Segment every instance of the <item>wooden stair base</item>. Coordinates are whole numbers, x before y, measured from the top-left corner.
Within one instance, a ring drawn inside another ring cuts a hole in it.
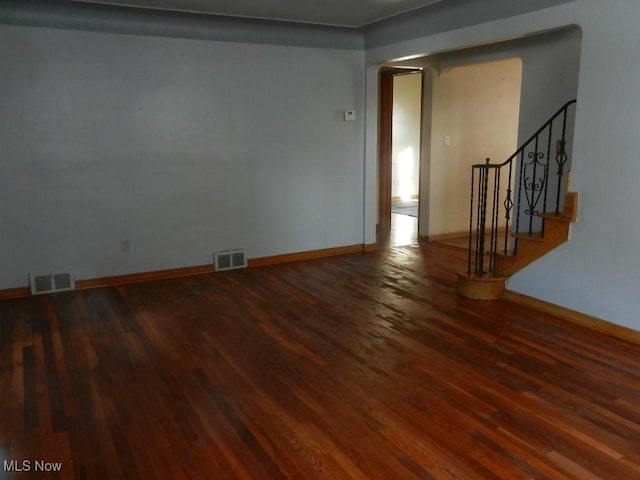
[[[458,278],[457,285],[457,293],[462,296],[468,298],[482,300],[487,300],[498,299],[504,294],[507,277],[496,277],[488,274],[482,275],[470,274],[465,272],[463,273],[457,273]]]
[[[509,277],[568,240],[570,223],[575,222],[577,215],[578,194],[574,192],[568,192],[565,196],[565,202],[564,211],[560,213],[547,213],[539,215],[545,220],[542,233],[526,234],[512,234],[518,241],[516,254],[506,254],[498,253],[494,254],[493,273],[483,275],[464,273],[458,273],[457,291],[459,295],[474,299],[493,299],[500,298],[505,291],[506,281]]]
[[[496,275],[509,277],[568,240],[571,218],[563,214],[542,214],[541,217],[544,218],[544,231],[543,235],[528,235],[518,234],[513,236],[518,240],[517,255],[496,253],[494,257],[495,262],[494,271]]]

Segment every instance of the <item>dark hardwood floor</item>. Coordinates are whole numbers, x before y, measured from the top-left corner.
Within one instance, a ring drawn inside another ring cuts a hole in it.
[[[0,449],[4,468],[28,465],[31,471],[7,475],[19,479],[509,479],[639,480],[640,476],[640,347],[504,301],[480,302],[457,297],[454,292],[455,270],[466,254],[453,248],[423,245],[268,267],[0,302]],[[36,462],[61,462],[61,472],[35,472]]]

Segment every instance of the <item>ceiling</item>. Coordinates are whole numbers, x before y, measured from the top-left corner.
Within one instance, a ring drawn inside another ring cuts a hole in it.
[[[82,3],[94,3],[172,11],[190,12],[204,14],[273,20],[348,27],[360,27],[393,16],[433,4],[451,0],[71,0]]]

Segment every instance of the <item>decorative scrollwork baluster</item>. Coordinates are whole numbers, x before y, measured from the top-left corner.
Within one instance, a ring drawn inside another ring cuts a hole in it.
[[[523,166],[525,172],[524,187],[527,204],[525,210],[525,214],[531,217],[539,214],[538,205],[545,186],[545,182],[547,171],[547,165],[542,161],[546,158],[543,152],[529,152],[527,156],[532,160]],[[537,170],[538,166],[542,168],[542,173],[538,175]]]

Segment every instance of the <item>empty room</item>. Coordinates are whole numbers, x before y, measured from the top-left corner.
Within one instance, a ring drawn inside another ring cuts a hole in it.
[[[637,61],[640,4],[634,0],[364,0],[315,2],[236,0],[0,0],[0,479],[467,479],[636,480],[640,475],[640,225],[635,219],[640,202],[640,135],[640,65]],[[399,99],[393,87],[410,80],[414,92]],[[407,175],[403,190],[393,186],[398,171]],[[411,208],[391,212],[400,199]],[[411,117],[410,143],[402,129]],[[393,231],[410,224],[408,235]]]

